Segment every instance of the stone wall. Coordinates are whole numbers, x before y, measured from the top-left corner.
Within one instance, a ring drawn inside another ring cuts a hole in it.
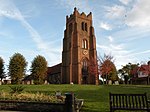
[[[48,103],[34,102],[30,102],[14,101],[0,101],[0,110],[5,110],[20,111],[29,111],[44,112],[64,112],[64,107],[65,107],[64,105],[66,104],[60,103]]]
[[[17,101],[13,100],[13,101],[8,100],[10,101],[6,100],[5,101],[0,100],[0,110],[5,110],[20,111],[35,112],[79,112],[79,109],[82,109],[80,108],[75,108],[80,106],[81,107],[83,106],[81,105],[82,106],[78,105],[82,103],[75,103],[74,98],[75,100],[74,94],[72,93],[66,93],[65,96],[66,94],[65,102],[63,103],[47,103],[37,102],[21,101]],[[83,101],[82,102],[83,104]]]

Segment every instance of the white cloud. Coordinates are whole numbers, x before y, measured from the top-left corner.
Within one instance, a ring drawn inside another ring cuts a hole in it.
[[[122,52],[123,48],[123,45],[121,44],[118,45],[110,44],[111,49],[116,50],[121,50]]]
[[[60,62],[60,60],[57,60],[61,58],[57,55],[60,55],[60,49],[55,47],[51,46],[52,44],[50,45],[46,42],[42,40],[42,39],[36,30],[33,28],[32,27],[28,22],[23,19],[21,22],[22,22],[22,23],[29,32],[32,38],[37,45],[38,49],[42,50],[40,51],[43,52],[51,63],[52,64],[50,65],[55,64]],[[52,49],[49,48],[51,47]]]
[[[137,60],[137,58],[133,56],[122,55],[120,56],[116,55],[114,56],[116,60],[115,59],[115,64],[117,68],[118,69],[122,68],[122,65],[125,65],[130,62],[133,63],[137,63],[138,58]]]
[[[31,36],[31,37],[36,44],[39,50],[46,55],[46,58],[47,56],[49,61],[50,59],[51,64],[53,64],[57,62],[58,64],[59,59],[58,61],[58,57],[57,55],[61,52],[57,52],[58,50],[53,48],[53,46],[49,46],[47,42],[43,41],[39,33],[26,21],[24,17],[18,9],[12,2],[13,1],[5,0],[1,0],[0,3],[0,14],[1,16],[9,18],[20,21],[21,23],[27,30]],[[52,48],[54,49],[50,49],[50,47]]]
[[[75,6],[77,8],[80,13],[81,13],[80,10],[83,12],[87,13],[85,14],[90,14],[88,13],[92,11],[92,10],[88,3],[88,0],[83,1],[85,0],[56,0],[59,5],[58,4],[59,7],[62,6],[69,10],[74,8]]]
[[[111,26],[109,24],[102,22],[100,24],[100,28],[102,28],[106,30],[112,30]]]
[[[97,48],[99,48],[106,53],[106,54],[111,53],[115,55],[120,55],[118,56],[124,55],[129,53],[130,51],[125,50],[125,46],[122,44],[116,45],[116,44],[102,45],[97,44]]]
[[[126,19],[126,24],[129,26],[140,26],[138,27],[142,26],[145,27],[150,26],[150,13],[149,15],[150,7],[150,0],[138,0],[136,4],[135,4],[130,12],[128,12]]]
[[[80,2],[75,0],[76,1],[72,0],[73,1],[69,0],[55,0],[59,3],[58,4],[67,8],[70,9],[70,7],[74,8],[76,5],[80,5]]]
[[[114,41],[112,40],[114,40],[112,36],[108,36],[109,41],[112,42]]]
[[[131,0],[119,0],[122,4],[126,5],[130,4],[128,3],[131,2]]]
[[[126,10],[124,6],[116,5],[112,7],[105,7],[107,12],[106,15],[107,17],[111,19],[111,18],[115,18],[113,19],[118,18],[124,17]]]
[[[144,51],[138,52],[130,54],[128,55],[133,56],[144,54],[150,53],[150,50],[146,50]]]
[[[147,28],[139,27],[128,27],[125,29],[123,29],[116,32],[114,32],[110,35],[113,37],[115,37],[115,40],[119,41],[117,42],[122,42],[128,44],[131,42],[137,41],[137,40],[146,38],[149,39],[150,32],[150,28],[146,27]]]
[[[120,45],[116,44],[102,45],[97,44],[97,48],[102,52],[102,51],[106,54],[110,54],[114,57],[115,61],[115,66],[116,64],[117,69],[121,68],[121,65],[124,65],[128,63],[129,62],[135,62],[136,60],[136,58],[134,56],[128,55],[132,52],[128,50],[125,50],[126,48],[127,47],[122,44],[118,44]]]
[[[10,0],[0,0],[0,16],[3,17],[3,16],[6,17],[19,20],[21,17],[22,19],[20,12]]]

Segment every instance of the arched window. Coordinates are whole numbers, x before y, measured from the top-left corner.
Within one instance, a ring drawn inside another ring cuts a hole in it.
[[[85,60],[83,60],[83,68],[86,69],[87,69],[87,61]]]
[[[88,41],[85,39],[83,39],[82,42],[82,48],[84,49],[88,49]]]
[[[83,31],[87,31],[87,23],[83,22],[81,23],[81,27]]]
[[[88,59],[86,58],[85,57],[82,61],[82,84],[88,84]]]

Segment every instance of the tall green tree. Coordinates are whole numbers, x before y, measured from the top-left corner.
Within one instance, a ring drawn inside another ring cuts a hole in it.
[[[113,61],[113,56],[104,54],[104,57],[100,57],[99,59],[100,69],[99,68],[101,76],[103,79],[106,79],[106,85],[108,83],[108,79],[109,80],[115,81],[118,80],[117,70],[116,69],[115,65]]]
[[[118,70],[118,73],[122,75],[120,76],[123,77],[125,84],[127,84],[129,79],[132,77],[131,71],[139,66],[139,64],[127,63],[129,64],[127,64],[123,66],[122,67],[122,68]]]
[[[37,84],[43,84],[45,79],[47,75],[47,62],[45,58],[43,56],[39,55],[35,57],[32,62],[31,69],[31,75],[32,75],[34,79],[34,83]]]
[[[0,56],[0,78],[1,80],[6,77],[4,70],[5,69],[4,66],[4,62],[2,58]]]
[[[20,84],[23,77],[24,77],[26,70],[27,63],[25,58],[24,57],[24,56],[19,53],[15,53],[10,59],[9,64],[8,71],[9,69],[9,74],[11,78],[12,82],[12,84]]]

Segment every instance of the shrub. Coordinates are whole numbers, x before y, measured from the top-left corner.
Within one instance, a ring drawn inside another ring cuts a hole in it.
[[[0,94],[0,100],[9,100],[20,101],[35,102],[46,102],[57,103],[64,102],[58,99],[57,98],[56,96],[52,95],[47,95],[43,93],[38,93],[40,92],[34,93],[25,92],[18,94],[11,94],[7,92],[3,91],[1,91]]]

